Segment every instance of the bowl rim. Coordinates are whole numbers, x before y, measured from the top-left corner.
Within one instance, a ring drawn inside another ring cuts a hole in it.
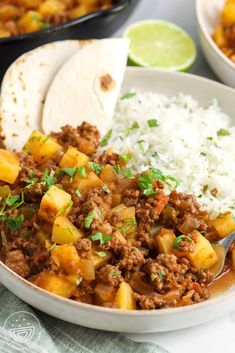
[[[200,303],[193,304],[188,306],[164,309],[146,310],[122,310],[118,309],[101,307],[96,305],[84,303],[62,297],[47,291],[39,287],[18,275],[10,269],[0,260],[0,276],[2,271],[8,273],[6,274],[26,287],[30,287],[31,290],[46,298],[66,306],[69,306],[75,309],[86,310],[94,313],[98,312],[109,315],[113,315],[121,317],[125,316],[136,317],[145,317],[146,315],[151,317],[158,316],[167,316],[173,314],[178,314],[178,315],[193,311],[202,310],[217,304],[221,304],[231,299],[235,300],[235,292],[227,292],[232,286],[225,291],[212,298]],[[219,82],[211,80],[207,78],[188,73],[174,72],[165,70],[150,68],[131,67],[127,67],[126,72],[135,72],[140,73],[141,71],[150,74],[151,76],[155,74],[167,76],[180,78],[186,80],[197,81],[206,84],[208,84],[213,87],[217,87],[235,95],[235,89],[234,89]]]
[[[77,18],[49,28],[36,31],[28,33],[21,34],[8,37],[0,38],[0,45],[5,43],[9,43],[27,40],[33,39],[42,36],[40,35],[45,35],[60,31],[83,23],[93,19],[105,17],[115,14],[124,10],[137,0],[119,0],[119,2],[108,9],[91,12],[83,16]]]
[[[234,70],[235,70],[235,63],[232,62],[219,48],[213,40],[210,33],[207,30],[204,22],[202,12],[203,14],[203,3],[205,3],[205,0],[196,0],[195,7],[198,26],[200,28],[203,35],[210,47],[217,55],[220,60],[224,63],[228,65]]]

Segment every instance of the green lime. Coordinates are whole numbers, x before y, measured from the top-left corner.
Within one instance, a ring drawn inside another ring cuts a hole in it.
[[[124,33],[124,37],[129,38],[130,42],[129,59],[135,64],[140,66],[166,69],[176,71],[186,71],[194,63],[196,56],[196,48],[192,39],[183,29],[176,25],[166,21],[156,20],[144,20],[136,23],[127,28]]]

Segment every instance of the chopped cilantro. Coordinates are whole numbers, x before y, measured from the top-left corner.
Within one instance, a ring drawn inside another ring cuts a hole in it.
[[[149,119],[147,122],[149,127],[152,128],[153,127],[157,127],[159,125],[157,120],[155,119]]]
[[[92,170],[98,175],[101,173],[104,168],[104,165],[93,162],[89,162],[89,164]]]
[[[81,166],[83,167],[78,167],[76,171],[77,175],[80,177],[86,177],[87,175],[85,166]]]
[[[125,233],[127,233],[133,230],[133,229],[136,225],[137,223],[135,217],[130,217],[132,218],[126,218],[124,221],[124,222],[123,226],[117,227],[116,230],[120,230],[124,232]]]
[[[106,146],[112,134],[112,129],[110,129],[107,133],[102,139],[100,142],[100,146],[102,147]]]
[[[144,153],[144,151],[143,142],[145,141],[141,140],[137,142],[139,150],[140,150],[140,152]]]
[[[50,28],[50,24],[49,23],[44,21],[39,17],[37,15],[33,15],[31,16],[33,20],[38,21],[36,22],[40,25],[41,29],[46,29]]]
[[[116,270],[118,271],[114,271],[112,274],[112,277],[119,276],[117,275],[121,275],[121,271],[120,270]]]
[[[137,95],[136,94],[135,92],[129,92],[127,93],[121,97],[121,100],[129,99]]]
[[[152,282],[156,280],[154,279],[158,279],[162,280],[166,274],[162,271],[160,271],[156,274],[151,274],[151,280]]]
[[[96,252],[97,255],[101,257],[106,257],[107,253],[103,251],[99,251],[101,252]]]
[[[52,250],[56,247],[56,245],[58,244],[54,243],[47,249],[48,252]]]
[[[24,221],[24,215],[22,214],[20,215],[15,217],[11,216],[9,217],[5,217],[4,221],[7,227],[12,231],[16,231],[21,229]]]
[[[228,130],[221,128],[221,129],[217,131],[217,136],[230,136],[230,132]]]
[[[16,202],[16,201],[20,199],[20,195],[12,195],[14,196],[9,196],[6,200],[6,205],[10,206],[10,207],[14,205]]]
[[[106,193],[110,194],[111,192],[108,186],[106,186],[108,185],[104,183],[102,186],[102,188]]]
[[[113,167],[115,171],[119,176],[121,169],[119,165],[120,164],[117,164],[113,166]]]
[[[134,121],[131,126],[131,127],[126,129],[125,131],[125,135],[128,136],[132,133],[135,132],[133,131],[139,128],[139,126],[138,122]]]
[[[91,211],[85,219],[85,227],[89,229],[92,223],[94,218],[96,215],[96,210],[92,210],[94,211]]]
[[[101,245],[105,244],[111,240],[112,240],[112,236],[110,235],[105,234],[100,232],[98,232],[94,233],[91,237],[91,240],[94,241],[100,241],[100,245]]]
[[[81,197],[81,193],[80,193],[79,189],[76,189],[75,192],[78,197]]]
[[[125,178],[129,179],[133,179],[134,177],[134,173],[130,168],[126,168],[123,170],[123,174]]]
[[[28,172],[28,179],[24,179],[23,181],[27,184],[29,184],[25,187],[27,188],[30,188],[38,182],[38,177],[37,179],[34,175],[34,172],[31,168]]]
[[[130,159],[131,161],[132,155],[131,153],[128,153],[120,155],[120,159],[124,162],[126,162],[124,163],[128,162]]]
[[[206,138],[208,139],[206,140],[212,141],[213,139],[214,138],[210,136]]]
[[[138,185],[141,190],[143,190],[144,195],[148,196],[155,195],[156,193],[153,188],[153,182],[157,180],[160,180],[166,183],[169,187],[173,187],[175,188],[180,184],[180,180],[177,179],[173,177],[164,175],[159,169],[157,169],[151,168],[150,170],[142,174],[138,177]],[[176,184],[172,186],[172,184],[168,181],[172,181]]]
[[[48,170],[47,167],[44,171],[44,172],[41,179],[41,183],[49,188],[54,185],[55,181],[56,181],[54,177],[55,173],[55,171],[53,170],[50,171],[50,175]]]
[[[63,174],[62,173],[69,175],[67,176],[70,176],[71,180],[71,182],[73,178],[76,173],[79,177],[86,177],[87,173],[86,174],[86,169],[83,165],[82,167],[76,167],[66,168],[62,168],[59,170],[59,174]]]
[[[185,241],[192,242],[192,239],[188,236],[183,234],[177,237],[173,240],[173,249],[180,250],[180,243],[181,241]]]
[[[62,174],[62,173],[66,174],[72,178],[73,178],[74,175],[77,169],[77,167],[74,167],[70,168],[63,168],[59,170],[59,173]]]

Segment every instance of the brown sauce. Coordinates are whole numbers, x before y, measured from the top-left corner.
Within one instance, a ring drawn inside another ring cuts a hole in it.
[[[216,280],[212,282],[212,283],[208,288],[212,298],[219,294],[223,293],[234,285],[235,285],[235,271],[229,270],[226,272]]]

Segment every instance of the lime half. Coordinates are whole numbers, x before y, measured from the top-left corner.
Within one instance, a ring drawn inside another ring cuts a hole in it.
[[[155,20],[148,20],[144,21],[141,21],[134,24],[127,28],[124,33],[124,37],[129,38],[130,42],[129,59],[135,64],[140,66],[166,69],[174,71],[186,71],[194,63],[196,56],[196,48],[194,43],[190,36],[180,27],[167,21]]]

